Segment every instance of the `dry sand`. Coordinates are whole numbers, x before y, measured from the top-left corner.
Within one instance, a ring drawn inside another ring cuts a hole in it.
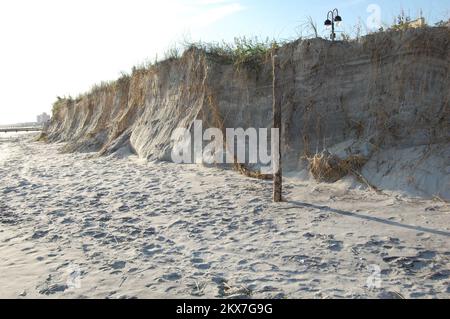
[[[62,154],[57,151],[62,145],[46,145],[32,141],[30,135],[0,137],[0,297],[9,298],[228,298],[450,298],[450,206],[443,202],[410,198],[394,193],[378,194],[349,178],[333,185],[302,181],[294,176],[286,178],[285,204],[271,203],[271,183],[246,178],[232,171],[195,166],[145,162],[131,155],[98,158],[91,154]]]

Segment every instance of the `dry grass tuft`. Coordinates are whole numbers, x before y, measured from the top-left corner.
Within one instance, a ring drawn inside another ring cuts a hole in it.
[[[360,171],[367,161],[367,159],[360,155],[353,155],[344,160],[341,159],[337,156],[332,154],[327,151],[325,151],[320,154],[317,154],[313,157],[308,159],[310,163],[310,170],[315,179],[320,182],[330,183],[334,183],[338,181],[344,177],[350,174]]]

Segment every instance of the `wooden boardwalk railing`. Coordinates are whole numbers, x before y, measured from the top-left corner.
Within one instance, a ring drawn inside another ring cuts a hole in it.
[[[39,132],[43,130],[43,128],[41,127],[6,127],[4,128],[0,128],[0,133],[5,133],[16,132],[14,133],[23,132]]]

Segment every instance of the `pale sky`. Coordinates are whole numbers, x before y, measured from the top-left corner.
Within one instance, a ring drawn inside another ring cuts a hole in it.
[[[6,0],[0,2],[0,124],[35,121],[37,115],[45,111],[49,113],[56,96],[75,95],[86,91],[94,84],[104,80],[115,80],[121,71],[130,71],[133,65],[153,58],[157,54],[161,57],[166,48],[187,37],[193,40],[229,40],[238,35],[295,38],[298,34],[298,27],[311,15],[322,26],[327,10],[339,7],[345,22],[350,24],[359,18],[366,19],[368,5],[378,1],[352,0],[345,1],[263,0],[163,0]],[[390,22],[394,15],[402,8],[414,16],[422,9],[430,21],[448,18],[450,0],[427,0],[395,1],[379,0],[380,5],[383,10],[383,18]]]

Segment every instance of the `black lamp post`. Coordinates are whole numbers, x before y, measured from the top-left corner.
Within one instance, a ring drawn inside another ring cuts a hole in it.
[[[342,18],[339,14],[338,8],[333,10],[328,12],[327,19],[325,22],[325,26],[329,27],[330,26],[332,27],[331,40],[334,41],[335,41],[336,37],[335,30],[335,23],[338,24],[341,22],[342,22]]]

